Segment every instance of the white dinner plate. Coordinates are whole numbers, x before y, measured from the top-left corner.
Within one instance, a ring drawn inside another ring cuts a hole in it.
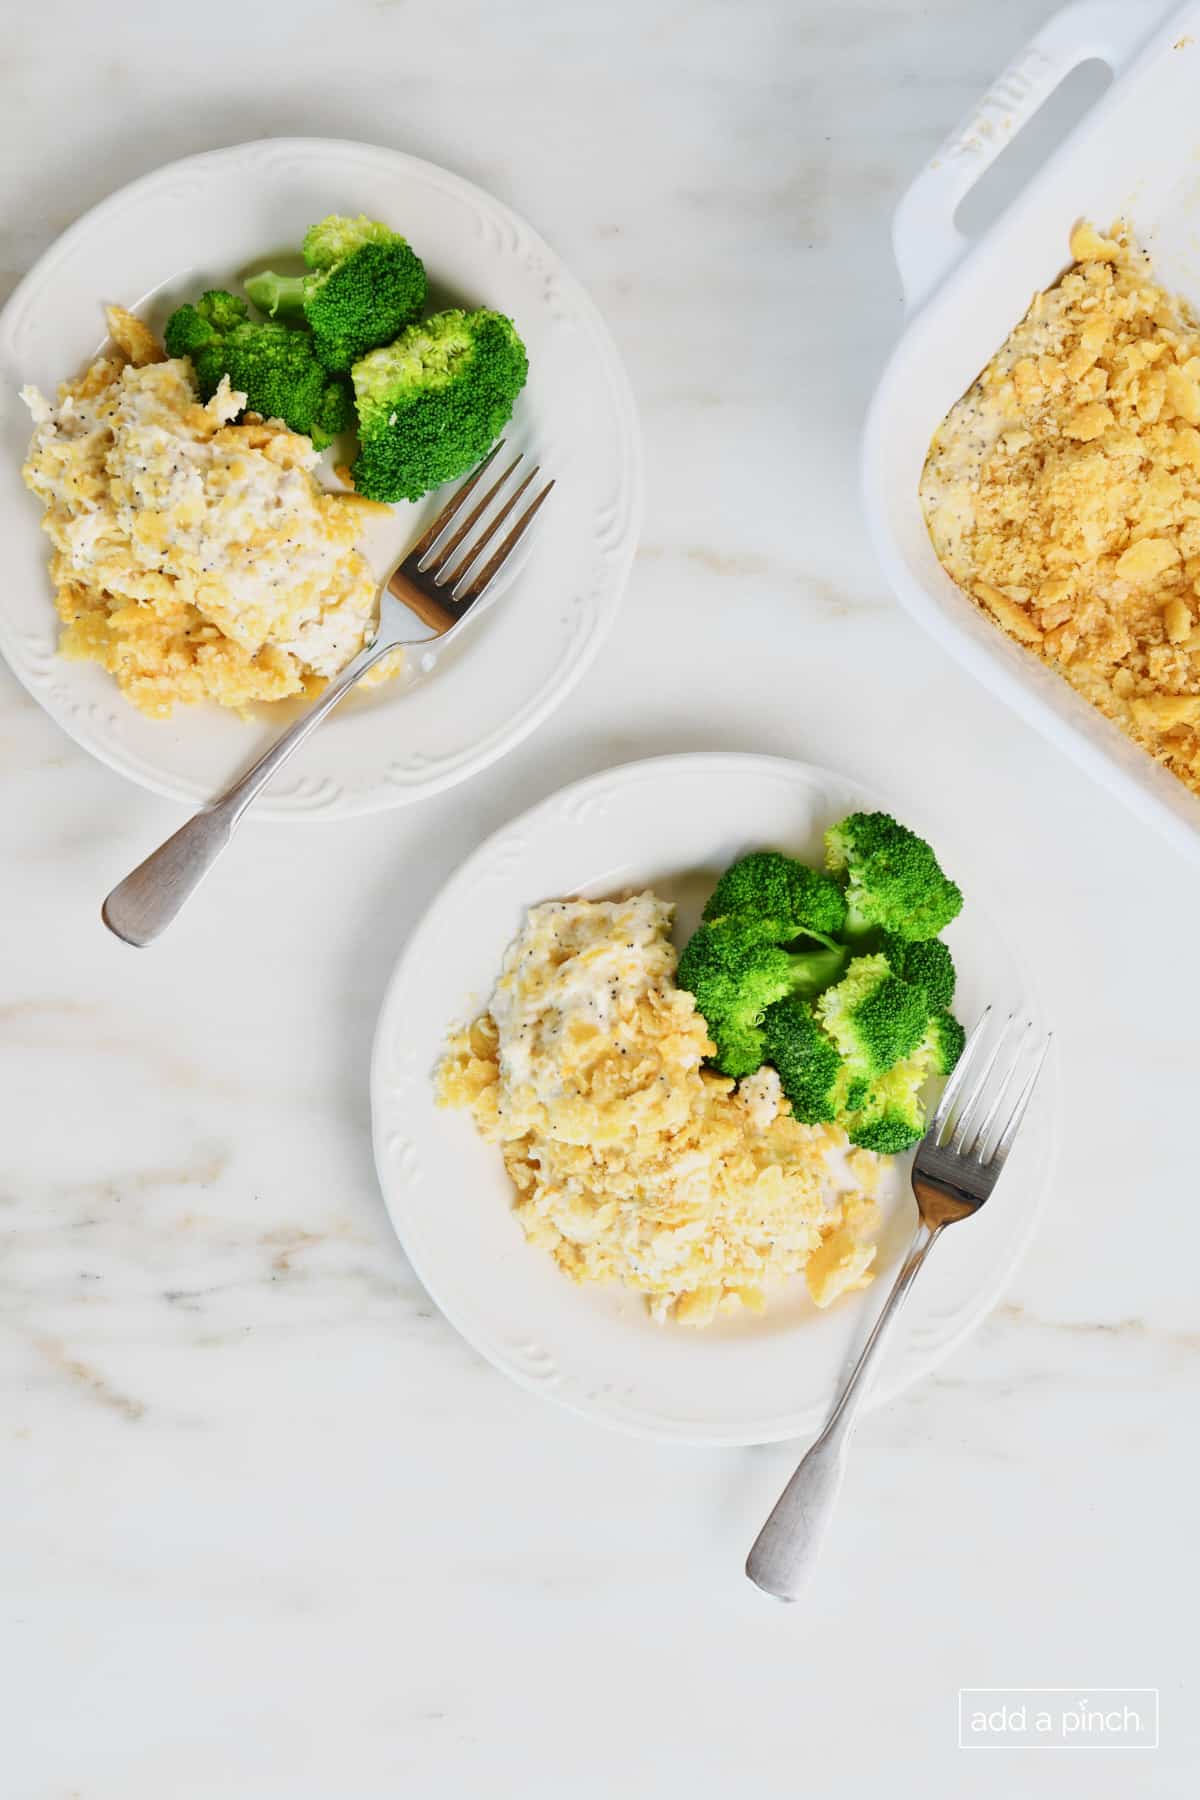
[[[616,1286],[577,1286],[523,1236],[498,1150],[480,1139],[468,1114],[435,1108],[431,1078],[449,1028],[485,1008],[505,951],[531,904],[559,896],[609,897],[648,886],[678,906],[676,940],[688,935],[721,868],[749,848],[769,844],[819,864],[823,829],[854,809],[885,807],[928,836],[967,896],[963,912],[947,933],[960,971],[956,1011],[970,1022],[988,1001],[1000,1012],[1037,1010],[1027,977],[987,910],[986,896],[952,842],[919,808],[867,794],[837,774],[781,759],[714,753],[662,758],[617,768],[565,789],[494,835],[452,877],[412,936],[390,980],[377,1032],[371,1073],[375,1156],[388,1212],[415,1270],[447,1317],[484,1356],[519,1382],[597,1420],[643,1435],[703,1444],[751,1444],[800,1435],[820,1421],[897,1268],[917,1218],[903,1158],[893,1162],[883,1185],[884,1219],[875,1284],[821,1312],[810,1302],[802,1278],[779,1290],[764,1316],[725,1316],[703,1331],[652,1322],[641,1296]],[[949,1230],[936,1247],[892,1335],[872,1398],[883,1401],[938,1363],[996,1301],[1027,1243],[1050,1175],[1058,1075],[1049,1064],[1003,1179],[983,1212]]]
[[[426,262],[435,304],[488,305],[513,317],[529,350],[530,374],[506,437],[537,458],[558,483],[506,588],[430,672],[351,697],[296,755],[256,806],[256,816],[295,818],[347,816],[422,798],[485,767],[533,730],[568,693],[613,623],[635,547],[642,500],[641,444],[629,386],[606,327],[586,294],[532,228],[479,188],[438,167],[388,148],[322,139],[272,139],[181,160],[124,188],[73,225],[25,277],[0,315],[0,521],[6,576],[0,587],[0,650],[33,696],[84,748],[146,787],[190,804],[207,800],[256,757],[293,714],[290,708],[261,708],[251,721],[215,706],[177,708],[169,722],[143,718],[100,667],[61,659],[38,504],[19,479],[32,424],[17,390],[31,382],[48,394],[98,352],[104,339],[103,305],[113,301],[135,309],[158,329],[177,303],[296,250],[306,227],[332,211],[378,217],[402,232]],[[435,509],[432,497],[401,506],[363,541],[376,572],[384,574]]]

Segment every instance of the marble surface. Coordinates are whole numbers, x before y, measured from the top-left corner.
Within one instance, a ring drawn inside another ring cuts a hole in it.
[[[97,899],[180,815],[86,759],[0,669],[2,932],[0,936],[0,1526],[0,1788],[5,1800],[383,1800],[383,1796],[684,1794],[1185,1795],[1200,1763],[1193,1608],[1198,1221],[1192,1165],[1196,875],[955,670],[891,601],[856,512],[856,442],[863,406],[900,317],[887,220],[907,176],[1045,14],[1044,0],[854,0],[612,0],[605,6],[210,1],[191,11],[46,0],[25,12],[0,76],[0,263],[9,286],[73,216],[120,184],[178,154],[277,132],[356,136],[417,151],[487,184],[539,226],[596,295],[628,360],[645,424],[650,505],[621,628],[568,708],[489,774],[421,808],[331,827],[247,826],[196,905],[152,953],[132,953],[101,930]],[[939,1374],[862,1425],[829,1554],[806,1604],[783,1610],[744,1582],[742,1556],[799,1447],[705,1453],[622,1440],[550,1408],[485,1367],[433,1310],[387,1228],[371,1165],[366,1087],[369,1041],[383,980],[416,915],[478,837],[566,779],[642,754],[712,746],[795,754],[937,802],[1036,971],[1063,1045],[1065,1116],[1055,1195],[1007,1300]],[[1159,1686],[1163,1747],[1155,1754],[983,1756],[955,1749],[959,1686]]]

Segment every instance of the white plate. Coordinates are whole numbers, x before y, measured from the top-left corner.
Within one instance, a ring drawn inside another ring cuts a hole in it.
[[[530,352],[530,377],[507,435],[517,448],[531,450],[559,482],[508,590],[443,657],[433,674],[406,690],[398,683],[350,699],[296,756],[256,807],[256,817],[341,817],[415,800],[456,783],[500,756],[537,726],[577,681],[615,617],[636,542],[642,495],[640,440],[629,386],[606,328],[586,294],[529,226],[475,186],[437,167],[387,148],[318,139],[274,139],[182,160],[126,187],[68,229],[21,283],[0,316],[0,526],[5,547],[5,580],[0,586],[0,650],[34,697],[87,750],[148,788],[188,803],[207,800],[261,752],[291,712],[266,707],[252,723],[216,707],[180,708],[169,722],[140,716],[101,668],[60,659],[38,504],[18,476],[32,424],[16,392],[27,381],[49,393],[101,347],[104,302],[134,306],[157,327],[183,298],[296,248],[307,225],[332,211],[380,217],[407,235],[426,263],[439,304],[489,305],[513,316]],[[434,509],[430,500],[403,506],[365,541],[372,563],[383,574]]]
[[[497,1151],[479,1138],[468,1115],[434,1108],[431,1079],[448,1028],[486,1006],[502,956],[530,904],[558,896],[604,897],[648,885],[679,905],[677,936],[687,935],[720,869],[748,848],[771,844],[820,862],[822,830],[852,809],[884,806],[927,834],[967,893],[965,910],[948,934],[960,969],[957,1009],[970,1020],[988,1000],[1000,1010],[1034,1007],[1029,983],[987,911],[985,896],[956,849],[917,807],[887,802],[832,773],[778,758],[703,753],[627,765],[567,788],[492,837],[456,872],[415,931],[393,975],[382,1009],[372,1061],[375,1157],[391,1220],[418,1275],[449,1319],[483,1355],[516,1380],[595,1419],[639,1434],[700,1444],[748,1444],[798,1436],[819,1422],[891,1279],[916,1220],[902,1162],[891,1167],[876,1284],[820,1313],[798,1280],[762,1316],[722,1319],[701,1333],[652,1322],[640,1297],[617,1287],[577,1287],[544,1252],[527,1244],[511,1208],[511,1188]],[[994,1304],[1025,1248],[1049,1174],[1058,1077],[1049,1066],[1003,1181],[981,1215],[957,1225],[938,1245],[894,1333],[872,1398],[880,1402],[933,1367]]]

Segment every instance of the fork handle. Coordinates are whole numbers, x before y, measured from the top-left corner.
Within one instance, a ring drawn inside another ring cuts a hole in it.
[[[102,919],[113,933],[135,947],[146,947],[170,924],[228,844],[239,821],[255,797],[361,677],[393,647],[376,641],[363,649],[327,687],[308,712],[295,722],[240,779],[213,803],[199,811],[115,887],[102,904]]]
[[[827,1423],[795,1471],[757,1537],[746,1562],[746,1575],[758,1586],[781,1601],[797,1600],[814,1568],[841,1486],[850,1436],[869,1384],[867,1379],[886,1336],[942,1227],[920,1223],[899,1274]]]

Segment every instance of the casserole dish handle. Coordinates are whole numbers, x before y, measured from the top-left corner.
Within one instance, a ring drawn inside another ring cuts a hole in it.
[[[913,310],[961,256],[969,241],[955,225],[955,214],[963,198],[1068,74],[1078,65],[1098,58],[1117,76],[1165,15],[1124,0],[1077,0],[1053,15],[944,142],[901,199],[893,218],[893,246],[907,309]]]

